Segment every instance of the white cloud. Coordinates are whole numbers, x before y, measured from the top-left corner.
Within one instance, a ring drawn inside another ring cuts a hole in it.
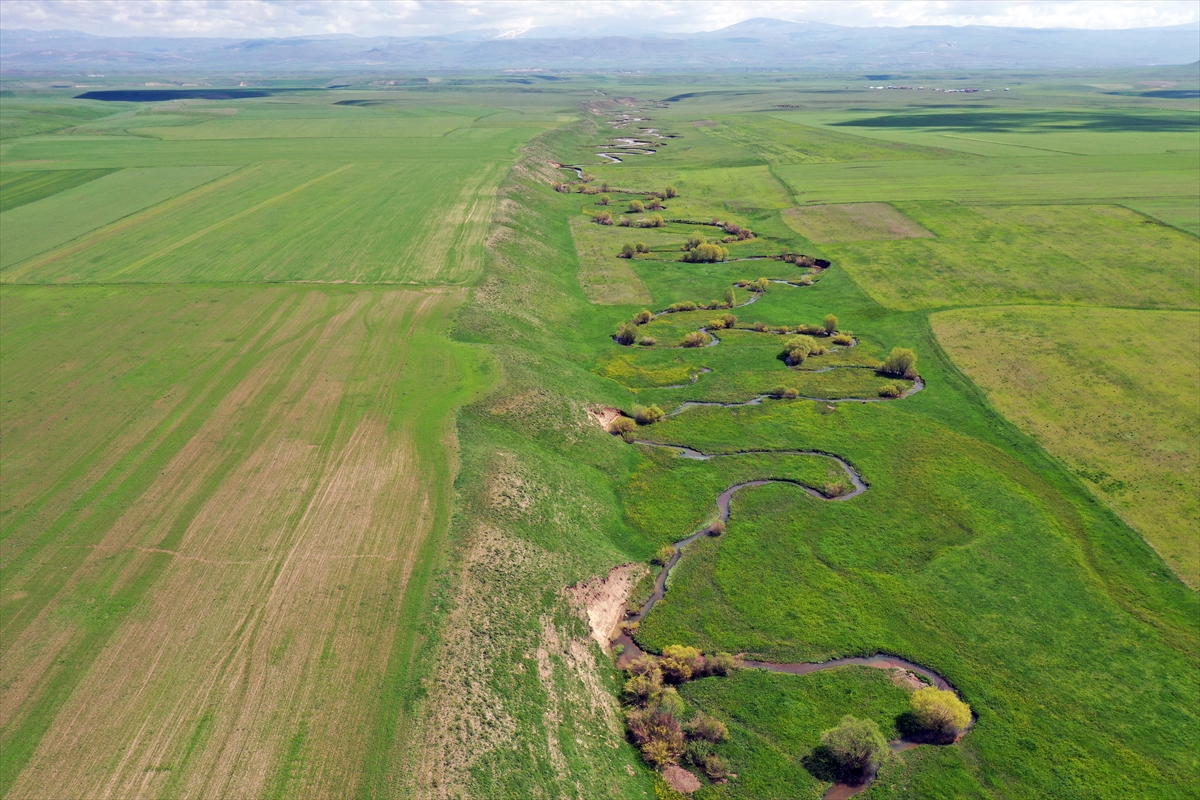
[[[1182,24],[1200,20],[1200,4],[1192,0],[840,0],[743,0],[739,2],[659,0],[3,0],[3,28],[68,29],[103,35],[263,37],[343,33],[360,35],[431,35],[486,27],[515,32],[547,26],[593,29],[620,25],[671,32],[714,30],[755,16],[816,21],[850,26],[977,25],[1032,27],[1127,28]]]

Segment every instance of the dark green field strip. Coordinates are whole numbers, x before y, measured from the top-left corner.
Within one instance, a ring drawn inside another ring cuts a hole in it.
[[[6,211],[96,179],[110,173],[112,169],[83,169],[77,170],[13,171],[0,171],[0,212]]]

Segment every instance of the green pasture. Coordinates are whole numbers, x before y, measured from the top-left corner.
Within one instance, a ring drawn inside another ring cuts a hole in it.
[[[1200,552],[1196,549],[1195,524],[1200,512],[1196,491],[1200,462],[1197,440],[1200,433],[1200,317],[1196,313],[1114,309],[1023,307],[939,312],[930,319],[938,340],[957,366],[986,392],[990,403],[1063,462],[1161,553],[1168,565],[1193,587],[1200,585]]]
[[[948,202],[897,203],[899,210],[935,234],[935,238],[824,245],[825,254],[839,263],[881,304],[898,309],[1017,303],[1078,304],[1152,308],[1194,308],[1200,305],[1200,275],[1195,268],[1200,252],[1200,240],[1121,207],[1109,205],[1003,205],[970,207]]]

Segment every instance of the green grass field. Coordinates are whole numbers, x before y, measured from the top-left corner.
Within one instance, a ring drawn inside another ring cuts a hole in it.
[[[937,313],[931,319],[933,330],[952,359],[985,391],[991,403],[1079,476],[1161,553],[1165,561],[1193,587],[1200,586],[1200,553],[1196,548],[1195,525],[1200,509],[1194,489],[1200,468],[1197,432],[1200,428],[1200,318],[1195,313],[1073,308],[1019,307]]]
[[[278,98],[111,105],[33,89],[0,106],[3,251],[0,267],[0,658],[0,793],[7,797],[81,796],[670,797],[624,732],[620,673],[594,622],[648,596],[651,556],[716,518],[718,493],[748,479],[786,480],[736,493],[726,533],[693,543],[634,636],[651,653],[673,643],[789,661],[890,652],[945,675],[979,717],[960,743],[890,756],[864,798],[1187,798],[1200,778],[1200,604],[1185,578],[1195,546],[1193,398],[1197,280],[1195,110],[1183,99],[1130,99],[1087,86],[1147,79],[1153,72],[1023,75],[1012,93],[936,95],[858,90],[839,76],[572,75],[531,87],[481,73],[438,86],[314,90]],[[684,709],[716,715],[732,734],[716,748],[736,778],[702,785],[697,798],[821,797],[832,777],[811,759],[822,731],[846,714],[874,720],[892,737],[910,689],[884,671],[849,667],[800,677],[747,670],[682,685]],[[557,164],[580,164],[612,189],[613,211],[671,184],[666,218],[735,222],[756,232],[717,264],[683,263],[681,243],[716,227],[675,222],[655,231],[592,224],[596,197],[551,189],[574,175]],[[735,290],[737,324],[714,347],[672,347],[724,309],[663,315],[642,327],[656,345],[621,347],[612,333],[641,309],[718,300],[739,279],[798,280],[808,269],[777,258],[786,250],[831,260],[808,287],[770,282],[762,298]],[[722,455],[702,462],[612,436],[595,416],[636,405],[744,401],[788,386],[809,397],[689,409],[637,429],[636,437]],[[782,335],[748,328],[818,324],[831,312],[856,343],[787,367]],[[881,360],[896,346],[915,349],[923,391],[879,401]],[[601,164],[612,140],[652,126],[664,136],[654,154]],[[821,500],[849,488],[847,473],[830,456],[845,458],[869,488],[846,501]],[[640,240],[651,252],[617,260],[620,245]]]

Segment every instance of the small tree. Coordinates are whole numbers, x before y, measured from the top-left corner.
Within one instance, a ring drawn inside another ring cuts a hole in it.
[[[915,691],[910,700],[914,716],[925,730],[946,738],[952,738],[970,725],[972,714],[970,707],[953,692],[932,687],[926,687]]]
[[[606,182],[602,182],[600,191],[606,193],[610,191],[610,185]]]
[[[915,367],[917,359],[916,353],[912,349],[896,347],[891,352],[879,370],[886,374],[895,375],[914,380],[917,376]]]
[[[756,283],[759,292],[766,292],[768,288],[770,283],[768,279],[764,277],[760,277]]]
[[[629,211],[632,213],[642,213],[645,208],[643,202],[635,199],[630,202],[629,207]]]
[[[663,193],[666,198],[673,198],[677,197],[677,189],[673,186],[667,186]]]
[[[619,257],[626,258],[633,258],[636,251],[634,244],[625,243],[622,247]]]
[[[734,288],[731,286],[726,288],[724,295],[724,303],[727,308],[733,308],[736,302],[736,294]]]
[[[838,318],[832,314],[828,314],[823,321],[823,326],[826,334],[832,336],[837,331],[838,325]]]
[[[609,194],[600,194],[597,200],[597,203],[602,206],[608,206],[611,200]]]
[[[619,344],[626,345],[630,345],[637,339],[637,328],[633,323],[625,322],[620,325],[615,333],[614,338]]]
[[[650,322],[653,318],[653,313],[647,309],[643,309],[634,316],[633,321],[636,324],[641,325]]]
[[[707,343],[707,339],[704,334],[699,331],[693,331],[686,334],[682,342],[682,346],[690,348],[699,347],[703,346]]]
[[[637,242],[635,245],[635,249],[637,253],[649,253],[650,249],[649,245],[644,242]]]
[[[870,720],[860,720],[848,715],[841,720],[837,727],[824,731],[822,735],[822,743],[834,758],[843,776],[854,782],[858,782],[874,774],[880,762],[888,750],[888,745],[876,723]]]

